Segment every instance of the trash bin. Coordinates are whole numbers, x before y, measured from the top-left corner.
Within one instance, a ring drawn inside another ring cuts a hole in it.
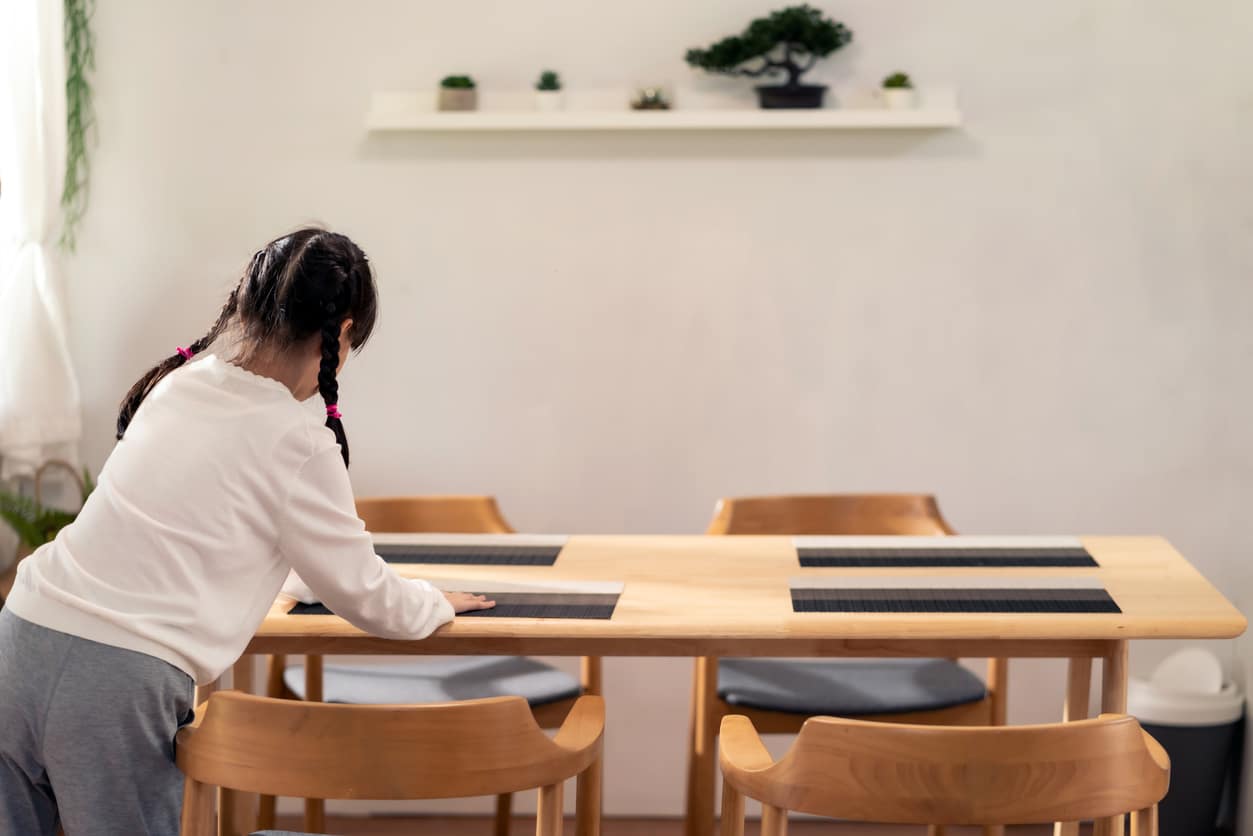
[[[1160,807],[1160,836],[1213,836],[1219,815],[1220,803],[1234,771],[1242,737],[1244,698],[1235,684],[1223,681],[1220,661],[1207,651],[1193,648],[1180,651],[1163,662],[1148,681],[1131,679],[1128,692],[1128,713],[1136,717],[1148,733],[1158,740],[1170,756],[1172,767],[1169,792]]]

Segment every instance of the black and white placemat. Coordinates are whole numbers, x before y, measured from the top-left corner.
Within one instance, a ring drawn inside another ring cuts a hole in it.
[[[624,585],[616,582],[553,581],[541,584],[517,583],[476,580],[438,580],[432,582],[442,590],[470,592],[485,595],[496,602],[495,608],[458,614],[458,618],[479,617],[583,619],[604,620],[612,618]],[[297,602],[288,612],[293,615],[329,615],[333,612],[320,602]]]
[[[1120,609],[1098,578],[1055,577],[951,576],[895,576],[805,577],[789,579],[793,612],[862,613],[993,613],[1015,614],[1060,613],[1121,613]]]
[[[1099,565],[1079,539],[1072,537],[1005,537],[955,536],[920,536],[834,537],[802,536],[793,538],[800,565],[806,567],[853,568],[867,567],[880,568],[1091,568]]]
[[[373,535],[376,551],[386,562],[394,564],[495,565],[524,566],[552,566],[556,561],[569,538],[562,536],[503,534],[391,534],[379,533]]]

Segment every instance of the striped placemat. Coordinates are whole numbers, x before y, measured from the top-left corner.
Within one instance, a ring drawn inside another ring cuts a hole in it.
[[[977,536],[903,537],[821,537],[805,536],[793,538],[800,565],[804,567],[853,568],[857,567],[894,568],[1006,568],[1097,567],[1098,563],[1076,537],[999,537]]]
[[[789,582],[793,612],[932,613],[1121,613],[1120,609],[1099,580],[1094,578],[977,576],[957,578],[951,576],[863,577],[848,578],[816,577],[793,578]]]
[[[485,595],[496,602],[495,608],[462,613],[458,617],[546,618],[606,620],[612,617],[623,588],[621,583],[601,582],[553,581],[542,584],[532,584],[474,580],[439,580],[431,582],[442,590],[470,592]],[[331,610],[319,602],[298,602],[288,612],[293,615],[334,615]]]
[[[382,534],[374,534],[375,550],[387,563],[411,564],[550,566],[554,564],[568,539],[563,536],[528,535]]]

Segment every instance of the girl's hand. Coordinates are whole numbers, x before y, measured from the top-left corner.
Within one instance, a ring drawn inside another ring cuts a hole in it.
[[[444,592],[445,596],[453,606],[455,613],[462,613],[472,611],[489,609],[495,607],[495,601],[488,601],[485,596],[461,592]]]

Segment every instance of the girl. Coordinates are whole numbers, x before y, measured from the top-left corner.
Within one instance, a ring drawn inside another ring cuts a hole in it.
[[[366,343],[376,319],[376,289],[367,257],[347,236],[304,228],[257,251],[208,334],[158,364],[138,381],[120,405],[117,444],[77,521],[22,563],[9,603],[0,614],[0,835],[54,835],[59,822],[69,836],[178,834],[183,779],[173,760],[173,735],[192,716],[194,684],[212,682],[239,657],[292,570],[335,612],[373,635],[401,639],[422,639],[459,612],[493,606],[479,596],[441,593],[424,581],[401,579],[374,553],[370,537],[357,517],[347,472],[349,450],[338,405],[337,375],[349,351]],[[233,359],[191,359],[228,333],[239,338]],[[300,403],[316,394],[325,402],[325,427]]]

